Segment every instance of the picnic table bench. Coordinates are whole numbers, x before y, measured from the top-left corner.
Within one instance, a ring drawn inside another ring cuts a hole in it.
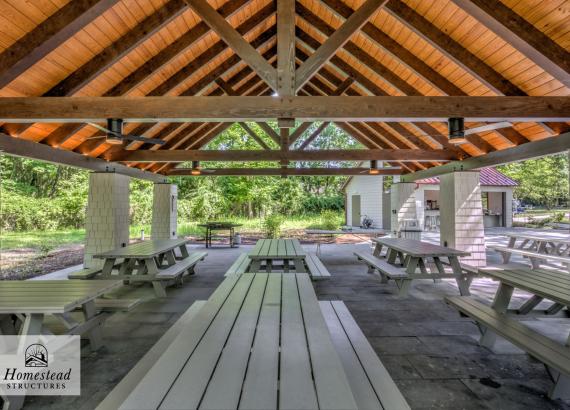
[[[300,242],[296,239],[259,239],[254,247],[248,254],[251,261],[249,272],[260,272],[262,263],[265,262],[266,271],[271,272],[276,262],[282,262],[284,271],[289,272],[289,262],[293,262],[296,273],[306,272],[305,263],[306,253],[301,246]]]
[[[227,277],[203,306],[184,319],[177,330],[164,336],[160,341],[111,393],[98,408],[149,409],[163,408],[208,409],[354,409],[361,408],[410,409],[403,397],[342,302],[318,302],[308,275],[304,273],[244,273]]]
[[[96,298],[123,285],[120,281],[82,281],[60,280],[28,280],[10,281],[0,281],[0,335],[35,335],[51,333],[44,325],[44,316],[51,315],[59,320],[66,329],[65,334],[74,335],[85,335],[89,338],[91,349],[96,350],[103,346],[103,342],[101,334],[101,326],[109,314],[104,312],[98,312],[95,302]],[[12,410],[19,409],[23,404],[25,396],[3,396],[4,404],[3,408]],[[79,322],[69,314],[76,309],[82,309],[84,320]]]
[[[193,274],[196,264],[207,256],[207,252],[195,252],[189,255],[186,245],[187,239],[172,239],[170,240],[160,240],[144,241],[94,255],[94,258],[104,259],[104,264],[101,273],[97,278],[108,279],[119,279],[128,282],[151,282],[158,297],[166,297],[166,286],[182,282],[185,274]],[[180,256],[176,256],[175,249],[179,249]],[[117,274],[112,272],[118,270]]]
[[[308,272],[313,280],[325,279],[330,278],[331,275],[318,256],[314,253],[307,253],[305,260]],[[226,272],[224,276],[247,273],[251,261],[247,253],[241,253],[238,257]]]
[[[471,317],[479,324],[479,328],[482,334],[480,344],[489,348],[494,346],[498,334],[499,335],[538,359],[546,365],[555,383],[549,394],[550,398],[570,398],[570,349],[567,341],[566,346],[556,342],[526,326],[521,322],[508,315],[508,308],[515,287],[530,293],[534,296],[519,309],[519,313],[527,314],[544,299],[550,300],[561,307],[570,305],[570,276],[563,272],[540,269],[536,270],[527,268],[491,269],[482,268],[480,271],[482,275],[488,276],[500,282],[494,301],[490,307],[470,297],[446,297],[446,302],[464,314]]]
[[[376,245],[372,254],[361,252],[354,253],[357,258],[367,264],[369,273],[377,270],[380,274],[384,284],[390,279],[394,280],[398,287],[400,296],[407,296],[413,279],[432,279],[436,281],[443,278],[451,278],[456,279],[461,295],[469,295],[469,287],[475,274],[463,267],[458,258],[464,256],[470,256],[469,252],[449,248],[413,239],[389,238],[375,238]],[[435,270],[428,271],[427,266],[430,259],[435,266]],[[450,265],[452,272],[446,272],[444,264]],[[384,246],[387,250],[385,258],[381,257]],[[441,260],[446,257],[447,263]]]

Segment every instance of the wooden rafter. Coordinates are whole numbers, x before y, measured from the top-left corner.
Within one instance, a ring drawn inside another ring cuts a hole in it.
[[[202,0],[185,0],[188,4],[232,49],[239,56],[258,73],[259,76],[266,81],[275,91],[277,88],[276,71],[231,25],[214,9],[206,2]]]
[[[299,89],[349,40],[351,36],[363,26],[368,20],[387,0],[366,0],[366,2],[356,11],[336,30],[331,35],[314,54],[297,69],[295,77],[296,90]]]
[[[103,96],[120,96],[126,94],[156,71],[205,35],[209,29],[205,23],[200,23],[177,40],[122,80]],[[60,145],[68,139],[79,130],[83,128],[79,123],[74,127],[65,125],[55,130],[44,141],[49,145]],[[222,41],[198,57],[194,66],[187,64],[185,73],[194,70],[214,58],[226,48]],[[241,30],[249,31],[270,15],[271,11],[266,7],[242,24]],[[148,95],[163,95],[176,85],[183,81],[175,74],[167,81],[152,90]],[[222,15],[228,16],[237,11],[248,1],[241,0],[227,3],[218,10]],[[89,152],[97,147],[103,141],[89,140],[93,142],[77,149],[81,152]],[[137,30],[144,32],[148,27],[144,26],[146,20],[139,24],[138,28],[131,30],[132,35],[128,34],[122,37],[129,39],[134,38]],[[140,135],[149,130],[150,126],[143,129],[137,129],[136,132]],[[181,8],[185,7],[185,3],[181,2]]]
[[[391,14],[408,27],[457,64],[487,87],[498,95],[509,96],[523,96],[528,94],[523,90],[504,77],[490,66],[466,49],[459,43],[455,41],[447,34],[441,31],[434,25],[407,5],[399,1],[392,0],[387,3],[386,8]],[[513,130],[508,131],[504,130],[495,130],[500,134],[516,145],[529,141],[521,134]],[[544,129],[551,134],[553,134],[552,129],[547,125],[543,124]]]
[[[559,45],[500,1],[494,0],[451,0],[456,4],[502,38],[567,87],[570,87],[570,52]]]
[[[0,55],[0,88],[4,87],[62,44],[104,12],[116,4],[119,0],[75,0],[67,4],[52,15],[5,50]]]

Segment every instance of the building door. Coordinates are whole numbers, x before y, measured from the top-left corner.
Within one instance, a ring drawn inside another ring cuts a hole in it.
[[[360,226],[361,210],[361,196],[359,195],[352,195],[351,203],[352,215],[351,225],[354,226]]]

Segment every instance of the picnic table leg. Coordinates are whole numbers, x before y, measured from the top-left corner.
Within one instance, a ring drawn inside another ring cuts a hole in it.
[[[498,289],[492,304],[492,308],[499,313],[506,314],[514,289],[513,287],[501,282]],[[497,337],[496,333],[487,328],[482,328],[482,335],[480,339],[480,345],[484,346],[490,349],[493,347],[496,341]]]
[[[397,255],[397,252],[394,250],[390,248],[388,248],[387,251],[387,262],[391,264],[395,264]]]
[[[103,342],[100,325],[97,325],[89,330],[87,333],[90,343],[92,350],[97,350],[103,346]],[[82,309],[85,321],[87,322],[94,318],[97,314],[96,306],[95,305],[95,301],[92,299],[82,305]]]
[[[146,270],[146,274],[151,275],[155,275],[159,273],[157,262],[154,258],[147,258],[143,260],[145,265]]]
[[[294,259],[295,269],[296,273],[305,273],[306,271],[304,261],[301,259]]]
[[[41,332],[43,321],[43,314],[31,314],[25,316],[24,322],[20,329],[20,336],[31,335],[37,335],[41,334]],[[22,408],[25,400],[25,395],[13,396],[7,395],[2,397],[4,403],[2,409],[5,410],[18,410]]]
[[[448,258],[451,266],[456,279],[457,284],[460,292],[460,295],[465,296],[470,296],[470,292],[469,288],[472,280],[473,279],[464,275],[459,260],[456,256],[451,256]]]
[[[154,280],[156,281],[152,281],[153,287],[155,291],[156,296],[159,297],[166,297],[166,290],[165,283],[162,282],[164,281],[158,280]]]
[[[174,265],[175,263],[176,265],[176,260],[174,252],[174,250],[169,250],[165,255],[167,262],[167,264],[169,267]]]
[[[515,246],[516,241],[516,237],[510,237],[509,240],[507,247],[512,248],[516,247]]]
[[[132,273],[134,268],[137,261],[133,258],[128,258],[124,260],[119,269],[119,275],[133,274]]]
[[[258,259],[253,259],[251,262],[249,269],[249,272],[259,272],[261,268],[261,261]]]
[[[382,256],[381,255],[383,245],[377,242],[375,246],[375,248],[373,252],[373,256],[378,257]]]
[[[189,255],[188,248],[187,250],[186,244],[182,244],[179,248],[179,249],[183,260],[184,259],[190,256]]]
[[[102,269],[102,276],[110,276],[112,273],[113,268],[115,264],[116,258],[106,258]]]

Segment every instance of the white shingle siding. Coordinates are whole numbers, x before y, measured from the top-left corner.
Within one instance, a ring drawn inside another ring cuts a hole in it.
[[[361,215],[366,215],[372,219],[375,227],[383,228],[382,223],[382,205],[383,183],[383,176],[358,175],[360,176],[353,176],[345,188],[346,202],[346,219],[347,225],[351,225],[352,213],[352,195],[361,195]]]
[[[152,219],[151,236],[153,240],[158,239],[176,239],[177,223],[177,186],[172,184],[162,183],[155,183],[153,193],[153,204]]]
[[[102,260],[93,259],[93,255],[126,245],[129,241],[129,191],[130,177],[113,173],[91,173],[89,177],[89,190],[86,214],[86,230],[84,260],[84,267],[89,268],[103,264]]]

